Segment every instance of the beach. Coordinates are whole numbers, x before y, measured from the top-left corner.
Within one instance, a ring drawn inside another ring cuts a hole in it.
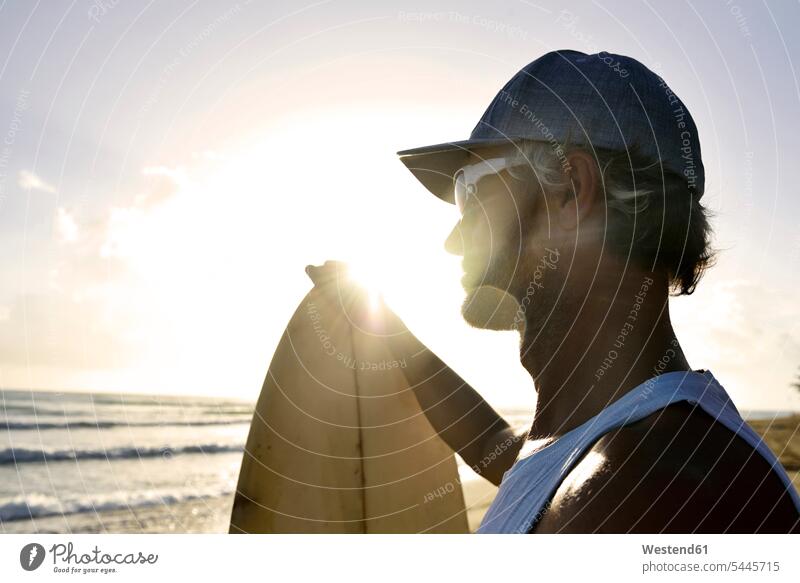
[[[219,532],[219,516],[228,514],[238,475],[245,441],[252,416],[252,403],[221,399],[89,393],[70,393],[0,390],[0,532]]]
[[[227,532],[245,441],[253,412],[252,403],[206,398],[79,393],[73,394],[0,390],[0,523],[0,533],[222,533]],[[468,507],[468,522],[474,531],[497,489],[477,475],[459,459],[459,474]],[[522,426],[530,420],[514,411],[505,411],[506,417]]]
[[[166,505],[150,505],[118,510],[76,513],[7,522],[3,525],[5,533],[168,533],[228,533],[233,495],[221,497],[207,498]],[[468,520],[471,532],[476,530],[497,489],[481,479],[465,482],[464,490],[468,513]]]
[[[0,533],[226,533],[228,528],[244,445],[252,414],[252,404],[222,399],[154,397],[126,395],[36,393],[29,391],[2,391],[3,425],[0,429]],[[800,414],[743,411],[743,415],[774,452],[800,490]],[[457,458],[470,531],[475,531],[498,489]],[[505,409],[501,413],[519,431],[530,425],[530,413]]]
[[[225,496],[164,505],[157,504],[126,509],[95,512],[85,512],[7,522],[3,526],[5,533],[40,533],[44,534],[59,533],[109,533],[227,533],[233,496]]]
[[[793,481],[795,488],[800,491],[800,413],[794,415],[769,419],[754,419],[748,420],[748,424],[757,432],[777,457]]]

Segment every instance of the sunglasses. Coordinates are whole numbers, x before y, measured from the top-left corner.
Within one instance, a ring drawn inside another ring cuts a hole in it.
[[[512,172],[512,169],[528,165],[526,161],[518,156],[510,156],[490,159],[462,167],[453,176],[455,203],[461,215],[463,215],[467,207],[477,194],[477,187],[480,180],[489,175],[496,174],[507,169],[514,179],[522,179],[522,174]]]

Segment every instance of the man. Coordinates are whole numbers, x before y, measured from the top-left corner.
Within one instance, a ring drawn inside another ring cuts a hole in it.
[[[711,260],[707,214],[700,202],[705,186],[698,131],[687,108],[662,79],[633,58],[603,53],[592,55],[564,50],[548,53],[525,67],[501,89],[467,140],[399,152],[402,160],[424,186],[443,200],[458,204],[462,216],[445,243],[447,251],[463,256],[465,299],[461,314],[473,327],[520,332],[520,361],[533,378],[538,397],[534,421],[528,435],[520,436],[468,385],[414,337],[385,305],[378,319],[368,316],[360,299],[350,308],[359,323],[380,334],[397,356],[414,363],[403,370],[434,429],[478,473],[501,487],[479,532],[797,532],[800,527],[800,499],[776,459],[743,422],[726,393],[709,371],[693,371],[670,323],[668,294],[691,294]],[[311,270],[312,280],[332,276],[340,266],[332,262]]]

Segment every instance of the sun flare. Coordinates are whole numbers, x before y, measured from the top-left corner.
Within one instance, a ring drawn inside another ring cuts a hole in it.
[[[349,262],[347,272],[348,278],[365,291],[370,309],[374,311],[378,307],[383,291],[379,276],[372,272],[359,262]]]

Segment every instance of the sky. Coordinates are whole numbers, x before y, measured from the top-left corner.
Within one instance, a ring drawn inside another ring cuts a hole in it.
[[[607,51],[633,56],[664,77],[692,113],[699,129],[706,172],[705,203],[712,212],[719,259],[692,296],[671,300],[674,326],[692,367],[710,369],[742,409],[800,409],[800,393],[790,387],[800,365],[800,235],[797,228],[800,90],[796,68],[800,43],[790,24],[800,21],[800,4],[749,1],[685,2],[346,2],[241,2],[78,0],[71,2],[0,2],[0,384],[0,388],[199,394],[255,399],[282,331],[310,285],[304,266],[334,258],[352,263],[374,283],[415,334],[496,406],[530,408],[536,400],[532,381],[518,361],[516,333],[473,330],[461,320],[460,258],[446,253],[443,242],[457,220],[456,209],[430,195],[397,160],[396,150],[466,138],[492,98],[521,67],[549,50]]]

